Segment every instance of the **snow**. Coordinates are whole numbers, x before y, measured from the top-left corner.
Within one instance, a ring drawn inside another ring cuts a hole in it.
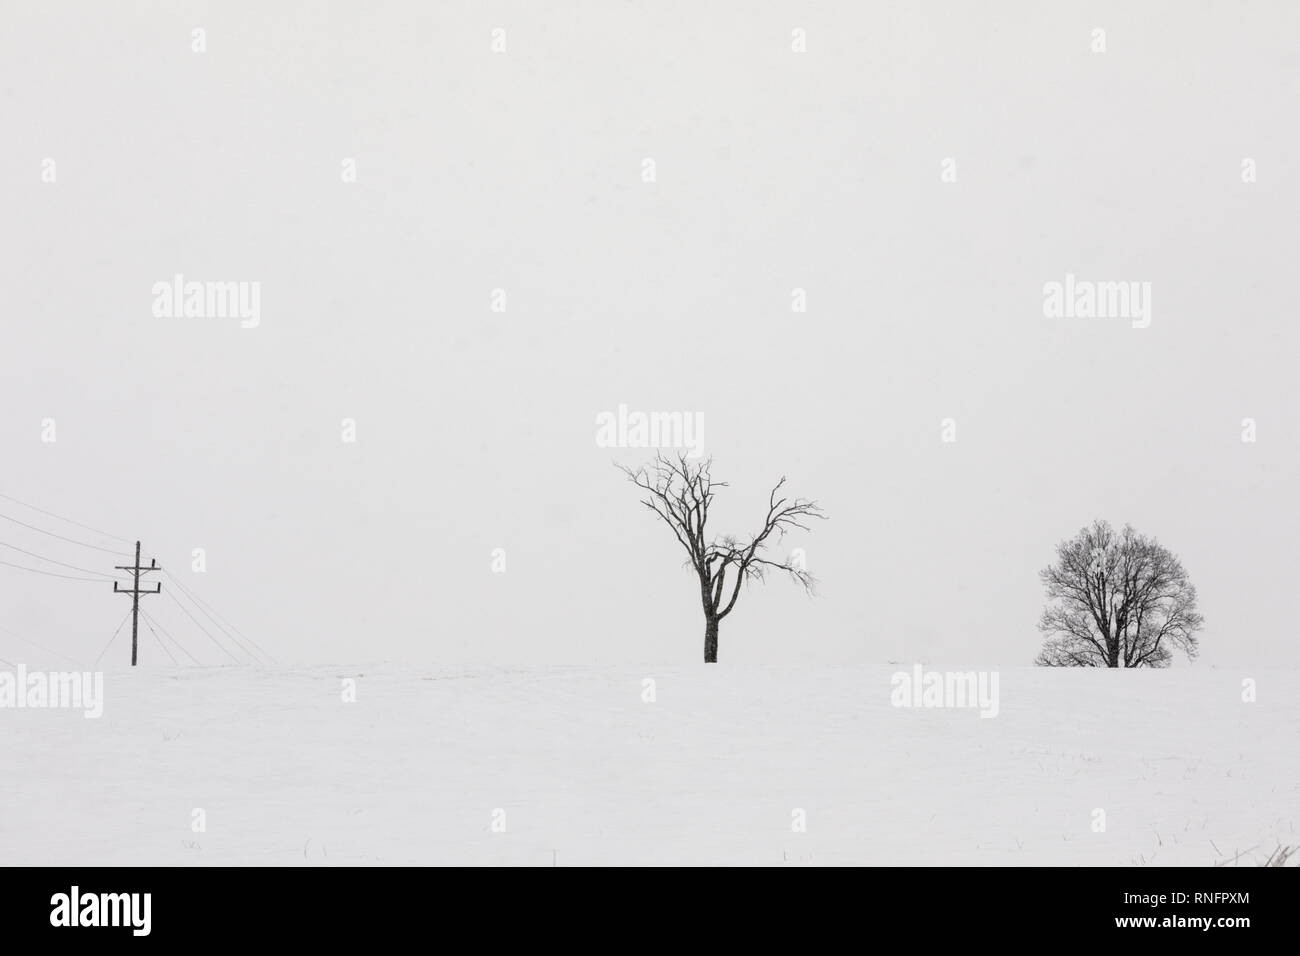
[[[84,865],[625,864],[951,864],[1210,865],[1241,854],[1242,864],[1258,863],[1279,843],[1300,843],[1295,825],[1300,807],[1300,672],[1185,668],[1139,672],[1021,668],[1000,670],[998,716],[987,720],[971,709],[899,709],[890,705],[890,676],[911,663],[875,668],[730,667],[711,665],[437,671],[393,664],[297,668],[143,668],[106,673],[104,716],[86,720],[78,710],[0,710],[0,864]],[[1256,681],[1258,701],[1242,702],[1242,679]],[[343,680],[356,679],[356,702],[343,702]],[[1105,832],[1093,832],[1095,809],[1105,810]],[[205,812],[205,832],[191,829],[195,809]],[[797,809],[805,813],[807,832],[792,831]],[[654,680],[654,702],[643,701],[646,678]]]

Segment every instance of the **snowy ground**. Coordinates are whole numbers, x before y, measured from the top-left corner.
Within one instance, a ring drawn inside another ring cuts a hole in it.
[[[1258,672],[1184,668],[1161,672],[1002,670],[999,716],[983,720],[973,710],[897,709],[890,705],[890,674],[903,668],[735,668],[711,666],[438,672],[392,665],[268,670],[225,668],[119,671],[106,674],[104,716],[88,721],[75,711],[0,709],[0,864],[258,864],[285,865],[412,864],[1035,864],[1210,865],[1243,851],[1242,864],[1259,862],[1279,843],[1300,843],[1300,671]],[[342,678],[356,678],[357,702],[342,703]],[[1257,681],[1258,702],[1242,703],[1241,680]],[[194,808],[206,812],[206,832],[191,832]],[[796,807],[806,814],[807,832],[791,831]],[[655,702],[642,701],[646,677],[655,679]],[[1105,810],[1105,833],[1092,830],[1097,808]]]

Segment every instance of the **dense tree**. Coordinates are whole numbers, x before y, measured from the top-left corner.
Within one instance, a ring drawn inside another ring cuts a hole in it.
[[[1038,665],[1123,668],[1168,667],[1177,649],[1193,660],[1198,654],[1197,632],[1204,622],[1196,607],[1197,593],[1179,559],[1155,540],[1138,534],[1130,525],[1117,532],[1106,522],[1098,520],[1069,540],[1059,543],[1055,562],[1040,573],[1049,601],[1038,626],[1046,641],[1036,661]]]

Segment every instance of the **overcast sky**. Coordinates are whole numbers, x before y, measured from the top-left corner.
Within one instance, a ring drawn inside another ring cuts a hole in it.
[[[721,661],[1018,665],[1033,661],[1043,594],[1037,575],[1059,541],[1099,516],[1157,537],[1185,561],[1206,618],[1200,665],[1300,665],[1290,604],[1300,572],[1300,435],[1295,394],[1300,9],[1290,3],[997,4],[709,3],[6,3],[0,37],[0,284],[6,296],[0,360],[0,492],[132,540],[280,660],[527,664],[699,661],[704,627],[696,590],[676,544],[611,464],[645,462],[653,451],[598,447],[596,416],[619,408],[699,414],[716,476],[732,483],[715,506],[719,533],[753,531],[775,478],[822,503],[831,519],[797,540],[822,588],[814,600],[780,578],[744,596],[721,630]],[[19,637],[89,663],[130,604],[108,586],[0,568],[0,657],[49,661]],[[1151,283],[1150,320],[1044,317],[1044,283],[1078,279]],[[261,282],[260,319],[155,316],[152,286],[177,274],[199,281]],[[125,562],[0,520],[0,542],[91,570]],[[222,656],[165,595],[143,605],[202,661]],[[117,543],[1,500],[0,513],[91,544]],[[62,570],[4,547],[0,560]],[[164,661],[152,636],[140,646],[146,665]],[[193,548],[206,549],[207,572],[191,571]],[[791,311],[794,288],[806,290],[807,312]]]

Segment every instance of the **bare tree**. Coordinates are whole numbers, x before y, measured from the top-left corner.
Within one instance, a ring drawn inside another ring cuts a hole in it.
[[[799,562],[765,557],[765,550],[792,529],[810,530],[804,522],[810,518],[827,518],[815,501],[777,497],[787,478],[783,476],[770,493],[767,513],[760,531],[745,540],[732,536],[707,537],[707,525],[715,491],[728,485],[711,477],[711,459],[694,462],[681,453],[671,458],[658,453],[654,462],[635,469],[619,466],[629,479],[648,494],[641,502],[667,524],[688,556],[687,562],[697,578],[705,620],[704,661],[711,664],[717,661],[719,623],[734,609],[744,583],[764,580],[768,571],[786,572],[810,594],[814,592],[816,581]]]
[[[1047,639],[1036,661],[1037,665],[1124,668],[1169,666],[1176,648],[1193,660],[1199,651],[1196,633],[1204,622],[1196,607],[1196,590],[1178,559],[1155,540],[1140,535],[1129,525],[1117,533],[1106,521],[1097,520],[1072,539],[1058,544],[1056,562],[1039,573],[1049,601],[1038,626]]]

